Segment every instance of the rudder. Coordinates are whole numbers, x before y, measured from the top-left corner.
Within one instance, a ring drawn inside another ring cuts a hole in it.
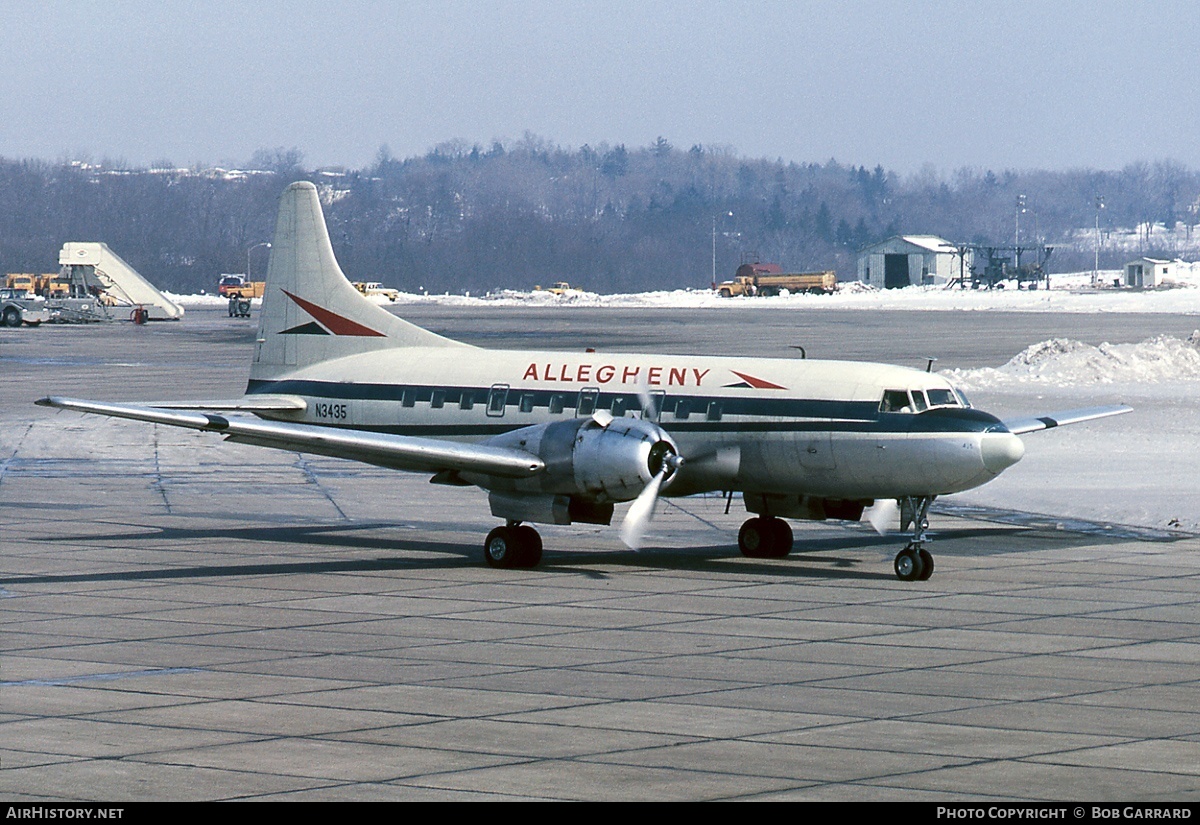
[[[363,297],[346,278],[335,258],[315,184],[305,181],[290,184],[281,196],[275,234],[272,246],[250,380],[274,378],[329,359],[394,347],[463,347],[467,346],[402,320]]]

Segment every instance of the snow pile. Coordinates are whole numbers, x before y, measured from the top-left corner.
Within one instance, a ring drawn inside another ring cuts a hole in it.
[[[1173,381],[1200,381],[1200,329],[1186,339],[1169,336],[1157,336],[1135,344],[1103,344],[1095,346],[1068,339],[1051,339],[1030,346],[999,368],[959,369],[943,371],[946,377],[967,390],[990,389],[1007,389],[1021,385],[1048,385],[1060,387],[1101,384],[1149,384]]]

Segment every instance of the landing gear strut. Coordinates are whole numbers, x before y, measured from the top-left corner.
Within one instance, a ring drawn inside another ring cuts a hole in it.
[[[913,529],[912,539],[895,558],[894,569],[898,578],[904,581],[924,581],[930,578],[934,570],[934,558],[925,548],[928,525],[928,509],[933,500],[933,496],[907,497],[901,500],[902,530],[907,529],[910,523]]]
[[[751,518],[744,523],[739,531],[738,542],[739,549],[744,556],[751,558],[784,558],[790,553],[793,543],[793,534],[789,524],[781,519],[767,516]]]
[[[485,540],[483,548],[485,561],[491,567],[504,569],[513,568],[531,568],[537,566],[541,559],[543,547],[540,534],[530,526],[511,521],[504,526],[498,527],[490,532]]]

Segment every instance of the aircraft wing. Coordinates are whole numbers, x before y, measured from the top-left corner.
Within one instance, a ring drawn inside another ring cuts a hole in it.
[[[464,444],[436,439],[395,435],[298,423],[266,421],[230,417],[209,413],[183,412],[133,405],[106,403],[58,397],[48,397],[35,401],[38,405],[219,433],[236,442],[355,460],[379,466],[410,471],[436,473],[447,470],[466,471],[515,478],[530,477],[544,470],[544,462],[538,457],[523,450],[483,445]]]
[[[1017,435],[1090,420],[1132,412],[1132,407],[1121,405],[1113,405],[1078,409],[1054,413],[1046,415],[1025,417],[1002,421],[1006,428],[1012,433]]]

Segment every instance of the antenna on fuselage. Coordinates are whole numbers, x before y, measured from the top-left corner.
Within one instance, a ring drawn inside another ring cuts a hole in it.
[[[800,345],[790,345],[790,348],[798,350],[802,359],[806,359],[806,351],[804,347]]]
[[[926,356],[927,364],[926,372],[931,373],[932,369],[932,365],[938,360],[936,357]]]

